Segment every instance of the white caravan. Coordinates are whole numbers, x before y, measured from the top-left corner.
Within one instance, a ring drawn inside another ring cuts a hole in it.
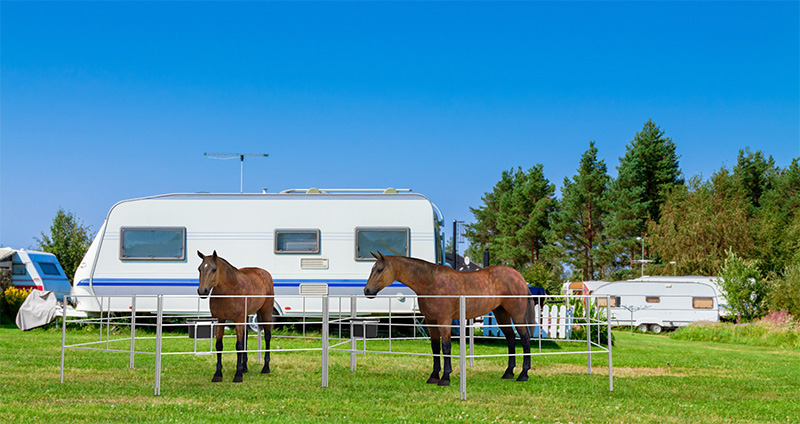
[[[715,283],[711,282],[712,277],[662,277],[654,276],[625,281],[609,282],[598,287],[590,294],[602,296],[609,295],[611,300],[611,320],[613,325],[634,326],[641,331],[650,330],[657,333],[664,328],[678,327],[701,321],[719,321],[720,315],[724,315],[724,308],[720,304],[725,300],[720,294]],[[599,306],[606,307],[606,299],[601,297],[598,301]]]
[[[70,295],[70,283],[55,255],[46,252],[32,251],[21,249],[0,248],[0,268],[10,270],[13,286],[22,289],[35,289],[54,292],[58,300],[62,300],[64,295]]]
[[[685,282],[709,285],[713,287],[717,297],[719,305],[719,313],[721,317],[730,316],[729,304],[720,285],[720,277],[702,276],[643,276],[630,280],[633,281],[650,281],[673,282]]]
[[[72,289],[77,301],[77,310],[90,313],[130,311],[132,295],[137,295],[136,311],[155,312],[156,300],[145,295],[164,295],[163,311],[174,313],[208,313],[208,301],[197,297],[199,259],[196,250],[208,255],[214,251],[237,267],[262,267],[272,274],[276,294],[275,313],[288,316],[322,313],[321,297],[301,296],[331,294],[330,312],[350,313],[350,299],[334,297],[357,295],[358,312],[412,313],[416,308],[412,290],[396,281],[383,292],[393,297],[364,298],[363,290],[374,262],[371,252],[410,256],[441,264],[443,256],[442,218],[438,208],[425,197],[407,190],[340,190],[302,189],[270,194],[171,194],[121,201],[112,207],[76,273]]]

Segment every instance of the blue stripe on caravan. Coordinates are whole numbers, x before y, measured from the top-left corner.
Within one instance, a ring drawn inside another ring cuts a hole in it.
[[[94,279],[93,285],[109,287],[116,286],[163,286],[180,287],[197,286],[200,282],[195,279]],[[273,286],[280,287],[297,287],[302,283],[325,283],[337,287],[363,287],[367,282],[367,280],[359,279],[276,279]],[[76,285],[81,286],[89,286],[89,279],[83,279]],[[403,285],[395,281],[390,287],[398,287]]]

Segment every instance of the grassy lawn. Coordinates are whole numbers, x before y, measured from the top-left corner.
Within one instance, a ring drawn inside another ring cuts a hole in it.
[[[151,355],[136,355],[136,369],[128,369],[128,353],[67,350],[64,385],[59,383],[61,329],[50,329],[22,332],[13,327],[0,327],[0,371],[4,380],[0,390],[0,422],[342,422],[425,422],[721,423],[800,422],[800,350],[674,340],[664,336],[616,332],[614,351],[614,392],[608,392],[607,353],[593,355],[593,375],[586,375],[586,356],[534,356],[530,382],[521,383],[501,379],[505,358],[477,359],[475,366],[467,369],[467,401],[460,401],[457,359],[450,388],[424,384],[430,371],[430,357],[371,354],[358,357],[358,372],[350,372],[348,352],[330,352],[329,388],[321,388],[320,352],[274,352],[271,375],[261,375],[252,354],[250,358],[250,370],[240,385],[232,383],[235,355],[224,355],[224,383],[211,383],[215,359],[209,356],[163,356],[160,396],[153,396],[154,360]],[[68,331],[68,344],[100,340],[98,332],[76,329]],[[317,340],[273,339],[282,349],[318,347]],[[394,350],[427,352],[430,344],[425,341],[393,342]],[[501,343],[485,342],[476,345],[477,354],[503,353],[505,349]],[[186,336],[164,342],[164,351],[192,348]],[[226,339],[226,349],[232,349],[233,339]],[[380,342],[371,342],[368,348],[380,348]],[[569,348],[550,346],[550,352]],[[116,346],[127,349],[127,341]]]

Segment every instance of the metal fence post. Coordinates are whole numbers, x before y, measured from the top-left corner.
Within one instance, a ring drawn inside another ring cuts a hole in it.
[[[355,324],[354,321],[356,317],[356,304],[357,300],[355,296],[351,296],[351,301],[350,309],[351,307],[350,322],[350,370],[355,373],[357,366],[357,355],[356,353],[357,343],[354,332],[354,328]]]
[[[63,298],[62,319],[62,334],[61,357],[61,365],[60,376],[61,384],[65,383],[64,382],[64,376],[65,354],[65,349],[66,327],[66,322],[67,302],[67,298],[66,294]]]
[[[328,326],[329,322],[329,305],[328,296],[324,295],[322,298],[323,303],[322,308],[322,372],[321,384],[323,388],[328,388],[328,371],[329,345],[328,334],[329,330]]]
[[[587,372],[590,376],[592,374],[591,361],[591,316],[590,312],[591,304],[591,300],[588,298],[583,298],[586,299],[585,312],[586,325],[587,357]],[[599,334],[599,328],[598,331]]]
[[[132,295],[131,316],[130,341],[130,348],[129,369],[134,369],[135,363],[134,357],[135,347],[135,337],[136,315],[136,300],[137,298],[135,294],[133,297]]]
[[[108,297],[108,310],[106,316],[106,350],[110,350],[110,333],[111,319],[110,315],[111,303],[111,299],[112,298]],[[101,332],[101,341],[102,339],[102,330]]]
[[[469,319],[469,356],[470,354],[469,362],[470,366],[474,366],[474,342],[475,338],[474,325],[474,319]]]
[[[160,392],[161,366],[162,335],[163,313],[163,295],[158,295],[157,300],[157,314],[156,337],[155,367],[155,380],[154,395],[159,396]]]
[[[259,365],[261,364],[262,336],[261,337],[262,331],[262,327],[260,321],[256,320],[256,325],[257,331],[256,329],[257,345],[256,360],[256,364]]]
[[[607,320],[607,343],[608,357],[609,379],[609,391],[613,391],[613,377],[612,354],[612,340],[610,320],[610,294],[607,298],[607,306],[606,310]]]
[[[462,294],[459,298],[459,340],[460,344],[459,348],[460,360],[460,378],[461,400],[466,400],[466,337],[465,298]]]

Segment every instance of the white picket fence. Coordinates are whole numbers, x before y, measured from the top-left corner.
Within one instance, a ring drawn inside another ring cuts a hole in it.
[[[572,328],[573,317],[574,313],[572,308],[568,308],[563,305],[546,305],[540,310],[540,306],[536,305],[535,310],[536,322],[540,323],[540,328],[542,332],[542,338],[563,339],[569,338]],[[538,338],[538,333],[533,335]]]
[[[571,335],[574,313],[573,309],[563,305],[544,305],[543,309],[537,304],[535,308],[535,322],[540,324],[533,329],[533,338],[539,338],[541,333],[541,338],[546,339],[568,339]],[[502,336],[502,332],[493,316],[484,318],[483,334],[489,336]]]

